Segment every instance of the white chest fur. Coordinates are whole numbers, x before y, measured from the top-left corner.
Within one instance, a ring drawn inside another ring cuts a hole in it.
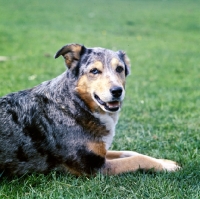
[[[105,125],[107,130],[109,131],[109,134],[105,136],[102,137],[102,141],[105,143],[106,147],[107,151],[108,150],[112,143],[114,135],[115,135],[115,127],[118,121],[118,113],[114,113],[114,114],[107,113],[103,114],[95,113],[94,116],[99,119],[100,119],[101,123]]]

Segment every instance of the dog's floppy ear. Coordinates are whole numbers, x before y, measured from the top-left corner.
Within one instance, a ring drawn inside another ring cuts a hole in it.
[[[125,65],[125,74],[126,76],[130,74],[130,66],[131,68],[130,60],[124,51],[118,51],[119,54],[123,61]]]
[[[78,44],[69,44],[64,46],[56,53],[55,58],[58,58],[61,54],[64,57],[65,61],[66,64],[69,69],[72,68],[74,68],[77,64],[81,56],[81,55],[85,49],[86,48],[82,45]]]

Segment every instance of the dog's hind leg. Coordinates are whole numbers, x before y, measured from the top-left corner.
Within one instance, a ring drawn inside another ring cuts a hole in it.
[[[180,167],[174,162],[170,160],[166,160],[153,158],[149,156],[143,155],[135,152],[129,151],[108,151],[106,157],[106,162],[104,167],[102,173],[110,175],[120,174],[121,173],[128,172],[132,172],[136,171],[140,169],[144,170],[165,171],[175,171],[179,169]]]

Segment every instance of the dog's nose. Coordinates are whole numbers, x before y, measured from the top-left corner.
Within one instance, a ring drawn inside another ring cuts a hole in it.
[[[116,87],[112,87],[110,90],[110,91],[112,95],[112,96],[117,98],[121,96],[122,92],[123,91],[121,87],[120,87],[114,86]]]

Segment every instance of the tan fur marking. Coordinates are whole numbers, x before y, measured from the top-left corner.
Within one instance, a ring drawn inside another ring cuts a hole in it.
[[[115,58],[112,58],[111,62],[111,66],[115,69],[118,64],[119,64],[119,60]]]
[[[131,157],[124,158],[109,160],[108,161],[107,159],[105,168],[102,172],[111,175],[115,175],[120,173],[137,171],[139,169],[148,170],[153,169],[156,171],[161,171],[163,167],[162,166],[160,163],[156,162],[153,158],[145,156],[140,155],[133,157]]]
[[[106,155],[106,159],[108,159],[108,160],[120,158],[120,157],[123,153],[124,152],[116,151],[107,151]]]
[[[106,159],[106,163],[104,168],[102,172],[105,174],[114,175],[121,173],[128,172],[132,172],[136,171],[140,169],[145,170],[149,170],[153,169],[155,171],[165,171],[163,170],[171,171],[175,171],[181,168],[176,164],[176,162],[169,160],[156,159],[149,156],[144,155],[136,153],[137,152],[127,152],[129,153],[133,153],[133,156],[127,157],[121,157],[123,154],[123,152],[117,151],[109,151],[106,156],[107,157],[111,159]]]
[[[98,61],[94,62],[94,64],[92,64],[91,68],[96,68],[101,71],[103,70],[103,65],[101,61]]]
[[[70,67],[73,60],[73,56],[72,52],[70,52],[64,55],[65,61],[68,67],[69,66]]]
[[[85,102],[89,107],[92,112],[98,108],[97,104],[94,101],[91,96],[90,87],[88,80],[87,75],[84,75],[79,79],[78,84],[76,88],[76,90],[79,94],[82,100],[86,101]]]
[[[89,142],[87,145],[88,149],[98,155],[102,157],[105,157],[106,153],[106,150],[104,142]]]
[[[68,67],[70,68],[73,64],[72,65],[73,61],[81,59],[80,58],[80,53],[82,46],[78,45],[72,45],[74,44],[70,45],[63,49],[66,51],[63,55],[63,56],[65,59],[65,61]]]
[[[114,72],[116,70],[117,66],[122,66],[123,67],[120,63],[118,59],[117,58],[113,58],[110,63],[112,68],[113,68]],[[125,87],[125,75],[122,71],[122,73],[118,74],[117,79],[118,77],[118,82],[122,83],[123,87]]]
[[[82,48],[82,46],[80,45],[72,45],[71,48],[73,52],[76,52],[74,57],[77,59],[81,58],[80,57],[80,52]]]

